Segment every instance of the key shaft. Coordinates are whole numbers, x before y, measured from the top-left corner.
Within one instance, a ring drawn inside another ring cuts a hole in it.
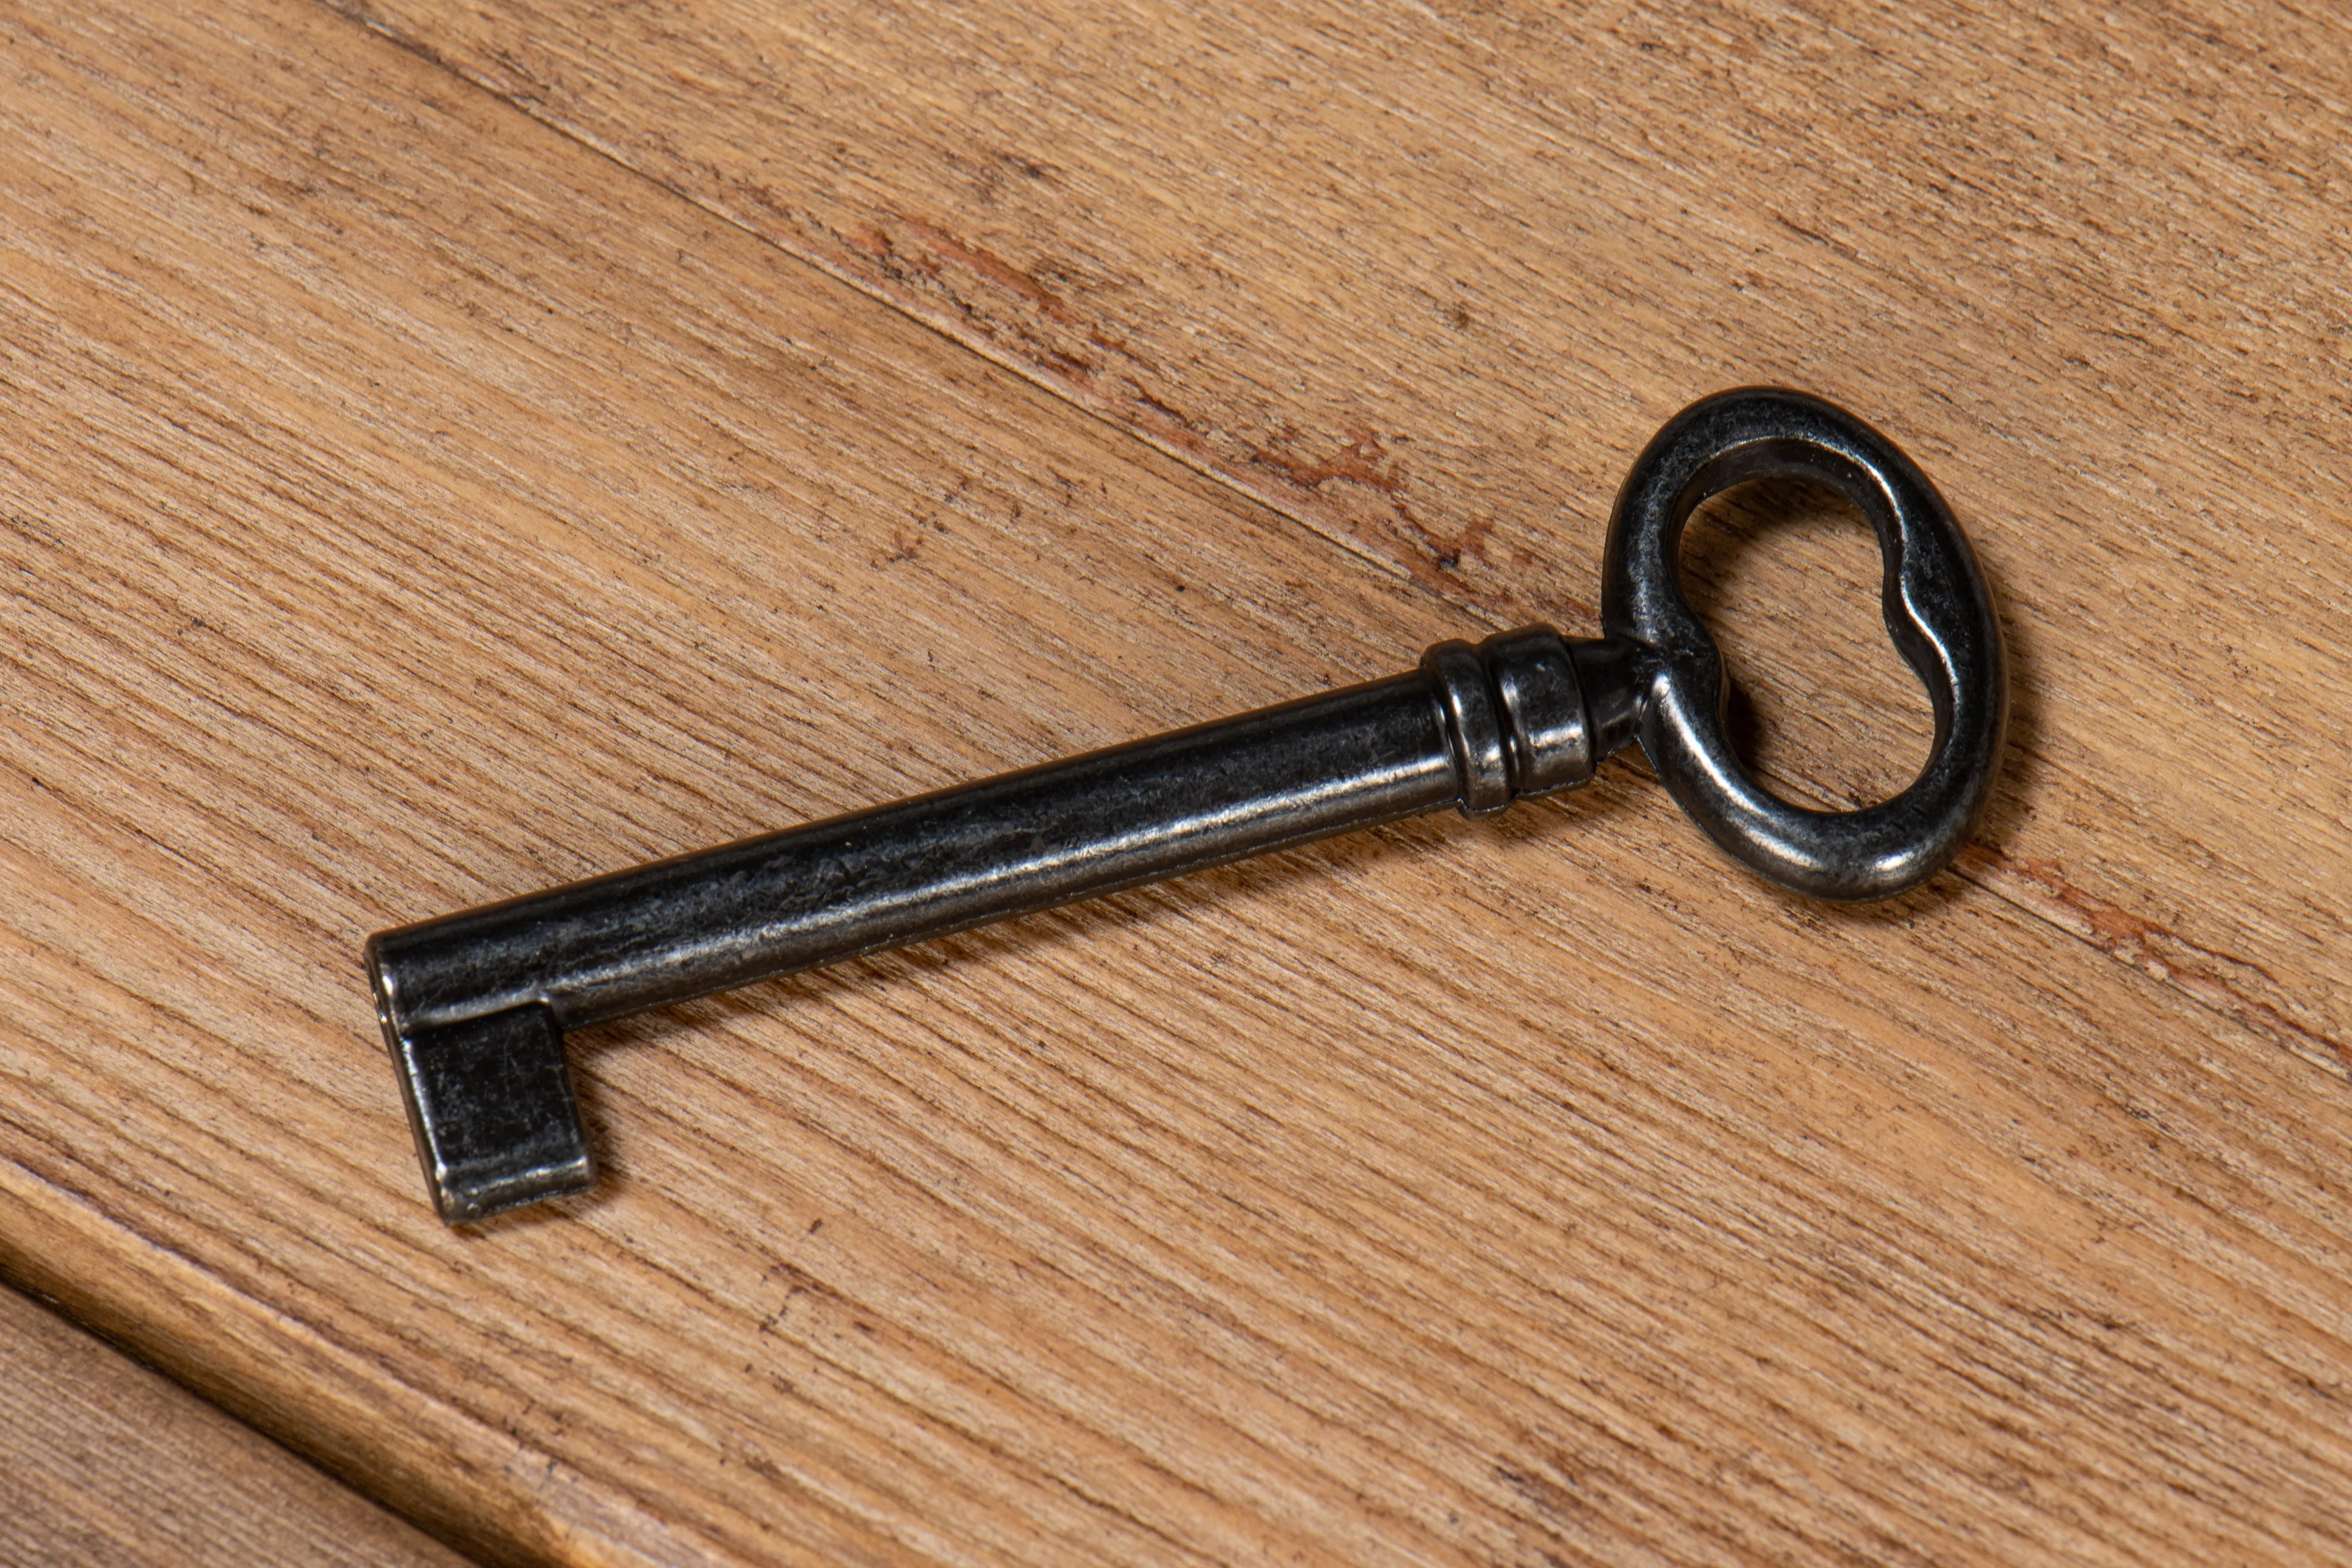
[[[1537,626],[1471,644],[1438,643],[1412,671],[381,933],[366,953],[387,1042],[398,1062],[420,1156],[442,1216],[456,1223],[589,1186],[595,1177],[562,1058],[565,1030],[1449,805],[1474,816],[1589,779],[1599,759],[1633,738],[1638,721],[1628,644],[1570,641]]]

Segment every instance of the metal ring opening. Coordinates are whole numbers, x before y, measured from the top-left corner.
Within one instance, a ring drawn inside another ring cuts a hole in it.
[[[1989,593],[1969,546],[1936,488],[1892,442],[1858,418],[1817,397],[1780,388],[1740,388],[1701,399],[1665,425],[1636,460],[1617,499],[1604,558],[1601,606],[1604,631],[1644,647],[1651,668],[1638,737],[1654,768],[1681,806],[1726,851],[1774,882],[1815,897],[1852,901],[1894,896],[1942,869],[1969,838],[1990,795],[2007,719],[2005,658]],[[1872,523],[1885,566],[1882,609],[1893,643],[1928,692],[1936,730],[1927,763],[1909,785],[1891,799],[1851,812],[1822,812],[1785,803],[1757,784],[1727,739],[1722,658],[1715,638],[1682,595],[1676,564],[1684,526],[1706,500],[1754,479],[1805,477],[1835,488]]]

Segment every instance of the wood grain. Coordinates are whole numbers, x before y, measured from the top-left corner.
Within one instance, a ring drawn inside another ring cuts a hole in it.
[[[1496,620],[1589,619],[1602,517],[1623,467],[1622,439],[1717,386],[1777,381],[1821,391],[1884,423],[1945,486],[2005,595],[2011,647],[2027,674],[2010,788],[1965,876],[2292,1048],[2344,1062],[2352,1036],[2352,455],[2347,447],[2352,33],[2292,5],[2158,5],[2118,15],[1975,3],[1411,4],[979,4],[341,0],[352,14],[745,227],[901,307],[1308,526]],[[1895,670],[1868,601],[1821,593],[1824,557],[1793,538],[1757,565],[1758,593],[1831,653],[1758,709],[1787,787],[1826,803],[1892,794],[1925,753],[1925,708]]]
[[[2265,1563],[2352,1562],[2352,1290],[2345,1278],[2352,1094],[2343,1069],[1957,878],[1866,911],[1806,905],[1729,873],[1636,768],[1489,824],[1429,819],[695,1005],[583,1037],[578,1060],[609,1182],[596,1197],[467,1234],[442,1230],[423,1199],[355,958],[363,933],[395,921],[1393,668],[1472,617],[1445,582],[1381,570],[340,17],[270,1],[6,15],[0,26],[0,471],[11,725],[0,733],[0,1267],[436,1531],[510,1563]],[[1752,614],[1773,556],[1807,552],[1821,603],[1867,604],[1868,551],[1793,497],[1793,523],[1725,518],[1710,591],[1767,658],[1800,628]],[[2143,625],[2067,627],[2000,543],[2012,606],[2029,602],[2026,711],[2048,733],[2055,670]],[[2014,773],[2003,836],[2084,807],[2044,747]],[[1648,408],[1596,416],[1582,463],[1613,473],[1648,437]],[[1529,539],[1528,583],[1587,565],[1574,529]],[[2197,786],[2158,755],[2137,784],[2150,799]],[[1983,473],[1921,440],[1937,475]]]
[[[184,1390],[100,1343],[22,1295],[0,1289],[0,1562],[11,1568],[144,1568],[219,1562],[277,1568],[460,1568],[461,1559]]]

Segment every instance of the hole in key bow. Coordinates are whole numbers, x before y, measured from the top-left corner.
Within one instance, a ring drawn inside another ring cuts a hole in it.
[[[1801,477],[1774,477],[1750,481],[1710,499],[1695,510],[1684,534],[1677,565],[1685,597],[1717,636],[1731,683],[1727,729],[1733,746],[1762,784],[1792,803],[1856,806],[1889,799],[1907,786],[1927,760],[1934,731],[1934,713],[1919,681],[1887,638],[1879,602],[1884,563],[1868,521],[1834,487]]]

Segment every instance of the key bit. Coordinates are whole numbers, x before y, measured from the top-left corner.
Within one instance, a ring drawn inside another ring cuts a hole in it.
[[[430,1190],[442,1218],[455,1224],[589,1188],[596,1175],[564,1062],[565,1031],[720,990],[1449,805],[1474,816],[1590,780],[1600,761],[1637,739],[1675,798],[1728,853],[1779,884],[1829,900],[1885,898],[1933,875],[1965,842],[1989,795],[2005,724],[2005,674],[1998,627],[1972,552],[1932,485],[1884,436],[1821,399],[1777,389],[1744,389],[1706,398],[1668,422],[1633,466],[1612,515],[1602,576],[1602,637],[1570,640],[1545,625],[1431,647],[1412,671],[377,934],[367,942],[367,965]],[[1752,479],[1801,474],[1839,489],[1874,525],[1886,567],[1882,607],[1895,646],[1929,690],[1937,724],[1929,763],[1901,795],[1858,811],[1826,813],[1788,805],[1759,787],[1725,740],[1721,657],[1680,592],[1674,565],[1684,523],[1706,499]]]

